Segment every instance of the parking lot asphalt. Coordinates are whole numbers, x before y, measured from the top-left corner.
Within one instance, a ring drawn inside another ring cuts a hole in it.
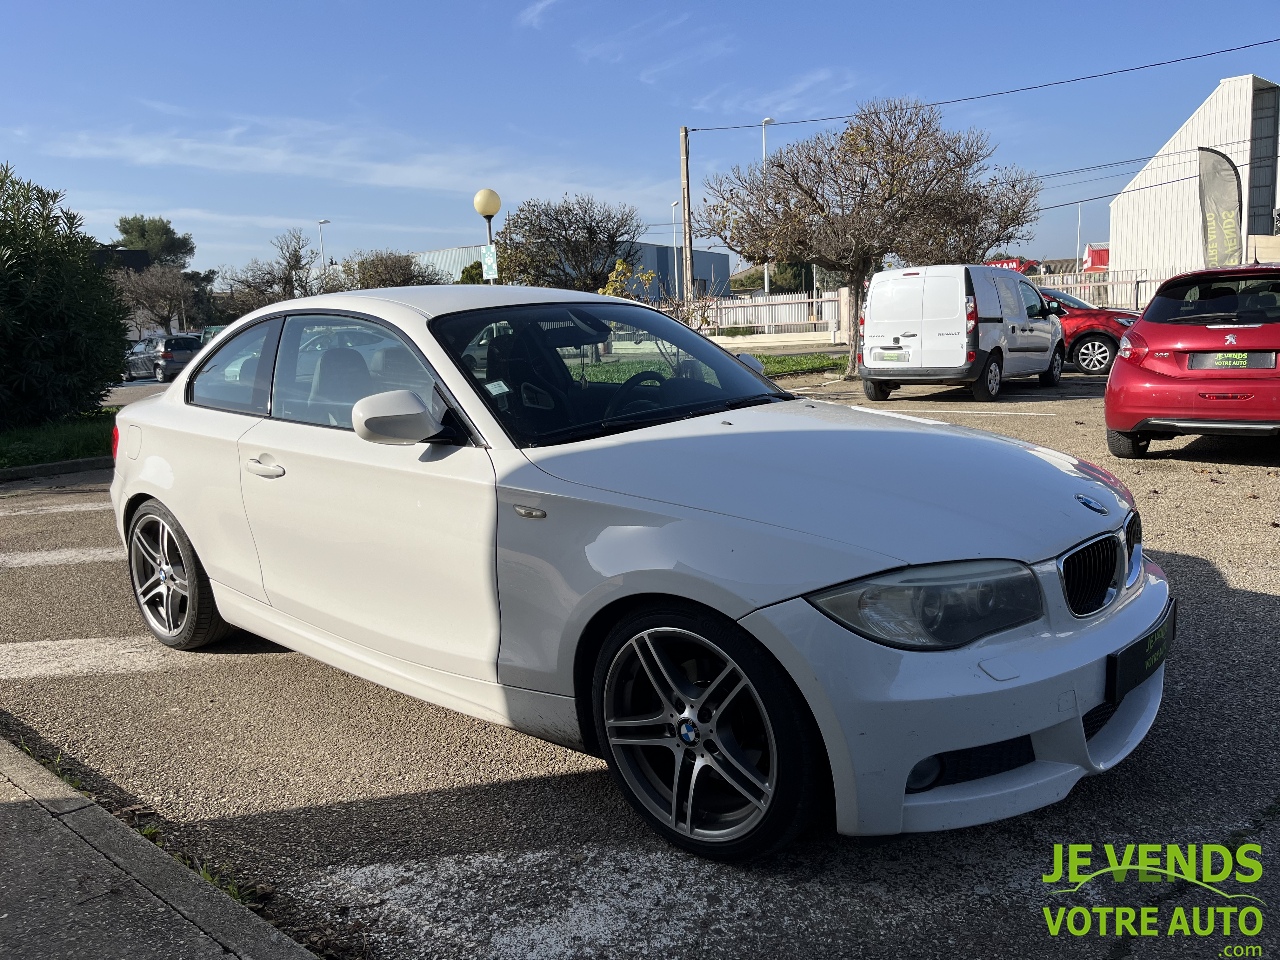
[[[1168,663],[1164,706],[1147,740],[1115,771],[1081,782],[1062,803],[1012,820],[948,833],[876,838],[811,837],[771,860],[739,868],[708,863],[669,848],[648,831],[613,788],[601,761],[409,699],[248,635],[195,654],[169,651],[147,637],[132,602],[107,500],[108,471],[0,485],[0,732],[62,762],[102,804],[138,825],[155,824],[165,846],[264,893],[255,905],[264,916],[318,952],[344,957],[650,958],[839,956],[984,957],[1206,957],[1243,943],[1274,957],[1280,939],[1270,925],[1255,937],[1049,935],[1042,909],[1060,906],[1219,906],[1226,902],[1188,884],[1099,881],[1064,899],[1043,881],[1057,843],[1262,844],[1264,875],[1247,891],[1280,910],[1280,698],[1280,443],[1196,438],[1156,444],[1146,461],[1117,461],[1105,453],[1100,381],[1072,374],[1057,388],[1011,382],[1002,401],[983,405],[952,388],[909,387],[879,405],[863,399],[860,385],[816,376],[783,381],[803,395],[977,427],[1060,449],[1103,465],[1129,484],[1142,511],[1147,549],[1167,570],[1180,602],[1179,634]],[[1035,496],[991,477],[991,510],[1004,498]],[[873,509],[874,504],[830,503],[831,511]],[[946,496],[946,463],[938,463],[939,496]]]

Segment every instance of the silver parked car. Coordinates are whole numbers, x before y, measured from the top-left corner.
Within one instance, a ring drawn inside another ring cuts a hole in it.
[[[153,378],[160,382],[171,381],[200,350],[202,345],[200,339],[194,336],[166,336],[147,337],[138,342],[125,357],[124,381]]]

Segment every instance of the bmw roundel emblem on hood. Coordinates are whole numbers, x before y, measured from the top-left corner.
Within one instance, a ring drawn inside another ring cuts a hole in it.
[[[1097,500],[1082,494],[1076,494],[1075,498],[1083,505],[1094,512],[1104,516],[1109,514],[1109,509]]]

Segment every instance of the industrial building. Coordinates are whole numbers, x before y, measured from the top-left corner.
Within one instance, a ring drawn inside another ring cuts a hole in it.
[[[674,294],[679,290],[677,283],[682,248],[642,242],[636,244],[640,253],[637,271],[653,271],[655,275],[654,292]],[[695,294],[725,296],[729,294],[730,260],[728,253],[694,249],[693,254],[693,271]],[[435,266],[456,282],[466,266],[479,260],[482,247],[477,245],[447,248],[423,252],[416,255],[421,261]]]
[[[1240,233],[1245,234],[1244,261],[1280,259],[1280,238],[1276,238],[1277,104],[1280,87],[1253,74],[1225,79],[1110,204],[1110,245],[1108,269],[1113,283],[1132,283],[1138,294],[1135,301],[1145,304],[1159,279],[1206,266],[1199,182],[1200,147],[1224,153],[1238,168],[1241,188]]]

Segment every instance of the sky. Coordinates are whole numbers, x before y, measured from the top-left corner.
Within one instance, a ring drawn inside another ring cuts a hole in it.
[[[1280,5],[1218,0],[1207,17],[1203,1],[1078,0],[1057,6],[947,2],[730,2],[616,4],[571,0],[363,3],[347,2],[77,3],[6,1],[0,39],[0,160],[42,185],[62,190],[94,236],[109,242],[120,215],[164,215],[197,242],[194,267],[209,269],[271,254],[270,238],[298,226],[318,245],[317,220],[324,219],[325,256],[338,259],[355,249],[423,250],[484,241],[484,225],[470,205],[476,189],[494,188],[508,211],[524,200],[582,193],[635,206],[651,229],[645,240],[671,243],[671,203],[680,197],[678,129],[848,114],[869,98],[905,96],[933,102],[1090,74],[1280,37]],[[1152,70],[942,108],[947,127],[985,129],[998,147],[992,161],[1042,174],[1152,155],[1224,78],[1253,72],[1280,83],[1280,44]],[[755,128],[691,134],[694,197],[706,175],[760,159],[761,131]],[[1021,253],[1036,258],[1075,256],[1078,211],[1071,205],[1044,212]],[[1141,164],[1049,180],[1041,205],[1064,204],[1120,190]],[[1083,242],[1108,239],[1106,199],[1081,205]],[[839,124],[770,126],[770,149]]]

